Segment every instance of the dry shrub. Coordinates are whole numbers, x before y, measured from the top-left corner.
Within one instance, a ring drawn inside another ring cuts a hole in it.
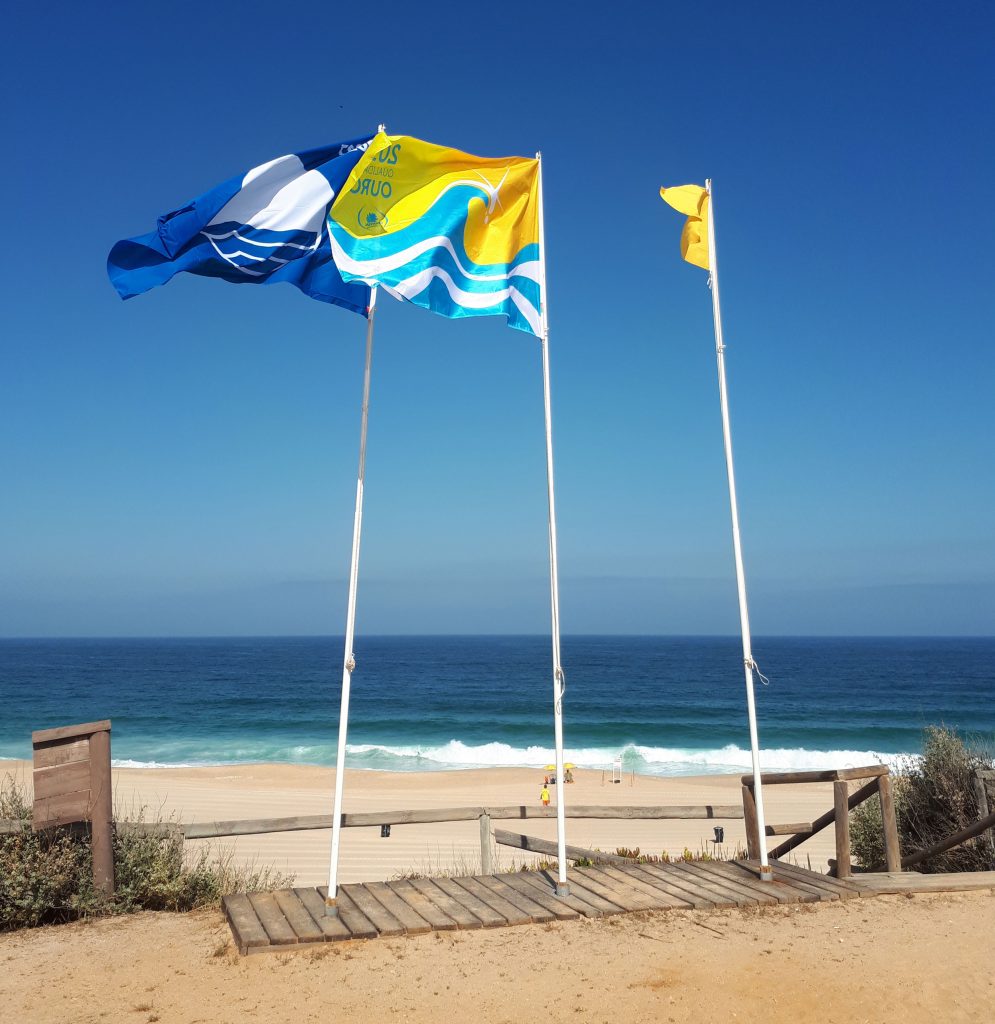
[[[928,848],[976,823],[981,815],[973,784],[977,770],[992,769],[995,764],[990,753],[970,748],[956,731],[943,727],[929,727],[924,732],[922,754],[905,757],[892,771],[895,805],[901,849],[905,855]],[[883,870],[885,864],[880,804],[873,798],[856,807],[851,814],[851,846],[858,863],[867,870]],[[927,873],[982,870],[995,870],[995,850],[988,832],[953,849],[917,864],[915,870]]]
[[[93,888],[89,830],[84,825],[51,829],[36,833],[31,830],[31,807],[23,790],[9,776],[0,787],[0,821],[21,822],[21,828],[0,836],[0,931],[102,915],[148,910],[186,911],[216,903],[222,896],[233,892],[285,886],[291,880],[267,869],[258,870],[235,867],[231,850],[203,848],[191,857],[185,854],[183,837],[165,821],[146,822],[145,809],[138,809],[131,821],[153,825],[149,831],[130,829],[121,821],[114,833],[115,894],[108,898]]]

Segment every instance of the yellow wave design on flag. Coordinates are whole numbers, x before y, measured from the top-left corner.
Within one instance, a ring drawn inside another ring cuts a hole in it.
[[[660,195],[670,206],[687,217],[681,236],[681,256],[688,262],[707,270],[710,270],[708,240],[709,194],[705,188],[695,185],[677,186],[660,188]]]
[[[410,137],[378,134],[353,170],[330,209],[328,223],[334,261],[345,280],[358,279],[383,285],[390,293],[450,317],[505,314],[512,326],[538,334],[540,329],[538,160],[517,157],[482,158]]]

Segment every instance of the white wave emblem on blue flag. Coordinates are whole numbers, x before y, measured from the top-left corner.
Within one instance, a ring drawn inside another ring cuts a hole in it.
[[[242,188],[219,212],[200,233],[207,238],[218,255],[233,267],[250,276],[263,277],[293,260],[315,251],[321,243],[326,212],[335,195],[327,178],[316,170],[306,171],[298,156],[288,155],[250,170],[244,178]]]
[[[334,264],[325,223],[327,212],[371,140],[365,137],[278,157],[231,178],[158,218],[153,232],[119,241],[108,255],[108,276],[121,298],[129,299],[166,283],[179,273],[216,278],[235,284],[290,283],[309,296],[367,316],[371,289],[361,282],[343,280]]]

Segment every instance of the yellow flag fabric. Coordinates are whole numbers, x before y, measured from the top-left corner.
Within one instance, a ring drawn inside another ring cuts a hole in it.
[[[708,240],[709,195],[705,188],[695,185],[683,185],[660,189],[660,195],[669,205],[687,217],[681,236],[681,254],[686,261],[706,270],[710,270]]]
[[[333,260],[341,278],[379,284],[392,295],[449,317],[503,314],[513,327],[540,336],[542,300],[539,235],[539,160],[518,157],[484,158],[406,136],[389,136],[382,132],[373,139],[333,202],[327,220]]]

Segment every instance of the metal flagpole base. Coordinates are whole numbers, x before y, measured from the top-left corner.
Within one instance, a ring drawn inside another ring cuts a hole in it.
[[[555,895],[562,898],[570,896],[570,888],[568,883],[557,883],[555,890]]]
[[[772,867],[769,865],[760,865],[758,876],[760,881],[767,882],[773,882],[774,879]]]
[[[325,903],[325,916],[328,917],[334,918],[339,916],[339,909],[335,899],[326,898]]]

